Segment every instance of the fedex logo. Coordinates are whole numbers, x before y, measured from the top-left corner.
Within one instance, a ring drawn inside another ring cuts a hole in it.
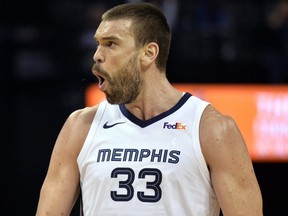
[[[184,124],[177,122],[174,124],[169,124],[168,122],[164,122],[163,129],[173,129],[182,130],[186,130],[186,124]]]

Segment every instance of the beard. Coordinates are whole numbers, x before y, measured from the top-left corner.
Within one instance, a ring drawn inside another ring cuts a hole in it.
[[[136,52],[123,67],[116,71],[115,76],[111,77],[108,72],[100,68],[99,65],[94,65],[93,68],[95,67],[99,73],[105,77],[105,82],[109,83],[109,89],[104,92],[106,96],[107,101],[111,104],[127,104],[135,101],[140,92],[142,86],[143,80],[142,82],[141,70],[139,65],[137,61],[138,56]]]

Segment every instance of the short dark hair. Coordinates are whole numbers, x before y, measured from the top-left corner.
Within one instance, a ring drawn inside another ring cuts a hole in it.
[[[135,39],[136,47],[141,47],[151,42],[157,43],[159,47],[159,54],[156,60],[156,65],[160,71],[164,71],[166,68],[167,61],[169,53],[171,41],[171,32],[165,16],[164,15],[161,10],[151,3],[141,2],[139,3],[131,3],[123,4],[116,6],[105,12],[102,16],[102,21],[106,21],[120,19],[128,19],[132,21],[131,30],[134,35]]]

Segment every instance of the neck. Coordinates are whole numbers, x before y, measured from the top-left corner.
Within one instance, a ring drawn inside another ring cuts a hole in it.
[[[149,79],[149,82],[144,82],[143,87],[139,95],[135,101],[129,104],[124,105],[133,115],[142,120],[147,120],[152,118],[172,108],[179,101],[182,96],[182,92],[179,91],[173,87],[163,75],[161,79]]]

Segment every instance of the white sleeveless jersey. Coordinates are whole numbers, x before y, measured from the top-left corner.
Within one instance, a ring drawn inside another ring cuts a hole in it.
[[[199,139],[199,124],[202,113],[208,103],[186,93],[185,93],[178,103],[171,109],[145,122],[137,118],[128,111],[124,105],[112,105],[105,101],[101,103],[96,114],[87,137],[78,158],[78,167],[79,165],[84,216],[147,216],[214,216],[219,215],[220,209],[210,181],[209,172],[202,154]]]

